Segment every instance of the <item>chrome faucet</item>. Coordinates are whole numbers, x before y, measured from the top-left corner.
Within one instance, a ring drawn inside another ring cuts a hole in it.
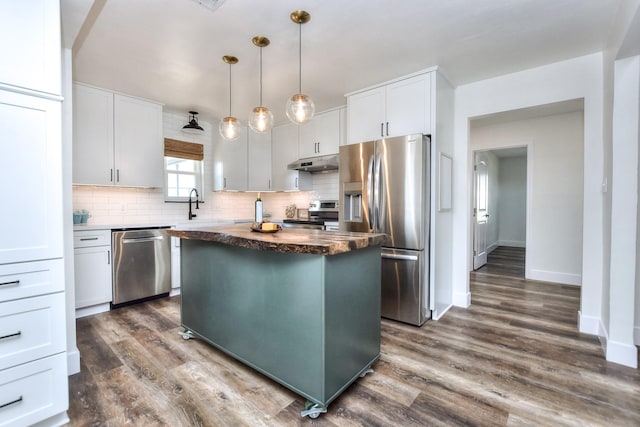
[[[195,192],[196,199],[195,202],[195,209],[199,209],[199,197],[198,192],[196,188],[192,188],[190,191],[189,196],[189,206],[188,219],[191,220],[198,215],[192,213],[192,193]]]

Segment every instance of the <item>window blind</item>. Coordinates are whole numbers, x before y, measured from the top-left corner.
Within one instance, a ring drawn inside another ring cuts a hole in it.
[[[164,156],[178,158],[203,161],[203,145],[201,144],[166,138],[164,140]]]

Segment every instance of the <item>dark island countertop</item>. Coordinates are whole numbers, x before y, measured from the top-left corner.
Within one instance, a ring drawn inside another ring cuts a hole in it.
[[[372,246],[381,246],[387,241],[387,234],[363,233],[313,230],[297,228],[285,228],[275,233],[265,233],[252,231],[249,224],[238,224],[190,229],[173,229],[167,230],[168,234],[183,239],[198,240],[222,243],[234,246],[257,250],[290,253],[325,255],[335,255],[361,249]]]

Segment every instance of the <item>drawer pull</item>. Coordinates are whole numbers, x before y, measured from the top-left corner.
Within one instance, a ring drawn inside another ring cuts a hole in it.
[[[90,241],[97,240],[100,238],[96,237],[92,237],[90,238],[80,238],[80,241]]]
[[[21,395],[19,398],[13,401],[0,405],[0,409],[1,409],[14,404],[19,403],[23,400],[23,397]]]
[[[21,335],[21,331],[19,331],[17,332],[12,334],[4,335],[6,336],[1,336],[0,339],[1,340],[7,339],[20,336]]]
[[[16,280],[14,281],[7,282],[1,283],[0,282],[0,286],[13,286],[18,285],[20,284],[20,280]]]

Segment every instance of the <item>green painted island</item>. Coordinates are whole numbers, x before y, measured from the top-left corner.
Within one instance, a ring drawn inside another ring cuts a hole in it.
[[[302,415],[314,418],[326,411],[328,404],[358,378],[368,372],[380,354],[380,247],[386,240],[385,234],[353,233],[286,228],[276,233],[253,232],[247,224],[187,230],[169,230],[170,235],[181,238],[181,322],[185,330],[183,337],[197,336],[282,384],[308,400]]]

